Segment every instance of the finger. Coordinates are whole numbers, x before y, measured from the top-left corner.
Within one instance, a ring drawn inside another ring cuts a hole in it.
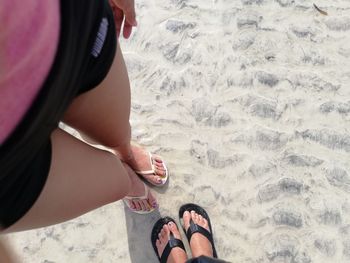
[[[124,13],[126,22],[131,26],[137,26],[136,15],[135,11],[134,0],[130,0],[125,3],[122,8]]]
[[[130,37],[132,30],[132,26],[130,25],[126,22],[124,22],[123,33],[123,37],[127,39]]]
[[[119,37],[121,30],[122,25],[124,17],[124,14],[122,10],[117,7],[113,7],[113,9],[115,24],[117,33],[117,37]]]

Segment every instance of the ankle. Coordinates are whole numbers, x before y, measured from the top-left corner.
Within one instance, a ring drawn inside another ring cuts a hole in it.
[[[134,159],[133,153],[131,147],[130,142],[127,143],[113,148],[113,149],[115,153],[122,161],[127,162],[133,159]]]
[[[190,246],[193,258],[194,257],[198,257],[202,256],[213,257],[213,252],[211,246],[211,245],[208,240],[207,240],[201,236],[196,238],[195,237],[193,244],[191,241]],[[196,235],[195,233],[194,235]]]
[[[181,251],[175,251],[179,253],[174,253],[170,254],[168,259],[167,262],[168,263],[185,263],[187,260],[188,259],[186,254],[181,248]],[[174,251],[176,249],[175,247]]]

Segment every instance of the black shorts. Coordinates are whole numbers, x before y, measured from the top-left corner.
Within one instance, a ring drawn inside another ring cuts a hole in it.
[[[51,161],[51,149],[50,134],[57,128],[58,124],[68,107],[76,96],[97,86],[106,76],[112,64],[116,50],[116,37],[114,20],[112,11],[107,0],[60,0],[60,15],[61,19],[59,43],[54,62],[42,88],[31,107],[15,130],[5,142],[0,146],[0,227],[4,229],[18,221],[33,205],[41,193],[47,179]]]

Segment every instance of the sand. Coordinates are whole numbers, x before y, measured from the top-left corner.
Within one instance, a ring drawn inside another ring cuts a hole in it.
[[[132,108],[131,121],[134,140],[166,158],[171,174],[169,185],[164,189],[154,190],[160,204],[160,211],[147,216],[131,214],[120,201],[101,208],[71,221],[51,227],[15,234],[8,237],[23,262],[129,262],[138,263],[157,262],[149,241],[152,224],[161,216],[168,215],[176,218],[179,206],[187,202],[195,202],[206,208],[211,217],[219,257],[234,262],[280,262],[300,263],[317,262],[350,262],[350,19],[350,2],[346,0],[327,1],[317,0],[316,4],[329,15],[323,15],[314,8],[312,1],[300,0],[136,0],[139,26],[130,39],[121,41],[132,85]]]

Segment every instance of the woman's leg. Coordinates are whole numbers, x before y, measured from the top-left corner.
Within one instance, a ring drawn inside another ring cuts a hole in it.
[[[129,122],[131,99],[129,78],[120,47],[118,42],[117,51],[111,68],[106,77],[99,86],[81,95],[75,99],[65,114],[63,121],[72,127],[82,132],[89,137],[101,144],[112,149],[135,170],[150,170],[149,156],[144,149],[130,145],[131,134],[131,130]],[[157,165],[156,174],[160,175],[164,175],[164,169],[161,162],[156,162]],[[149,175],[147,179],[151,180],[155,183],[160,181],[159,176]]]
[[[51,136],[52,146],[52,156],[51,165],[47,181],[41,194],[31,209],[16,223],[3,232],[11,232],[31,229],[56,224],[76,217],[109,203],[119,200],[125,196],[130,194],[138,195],[137,191],[145,192],[141,183],[131,191],[130,177],[120,161],[114,154],[101,150],[95,148],[75,138],[69,134],[57,128]],[[154,201],[153,197],[149,196],[150,202]]]
[[[0,240],[0,262],[13,263],[15,262],[14,257],[13,257],[11,252],[9,248],[9,247],[2,243],[4,242]]]

